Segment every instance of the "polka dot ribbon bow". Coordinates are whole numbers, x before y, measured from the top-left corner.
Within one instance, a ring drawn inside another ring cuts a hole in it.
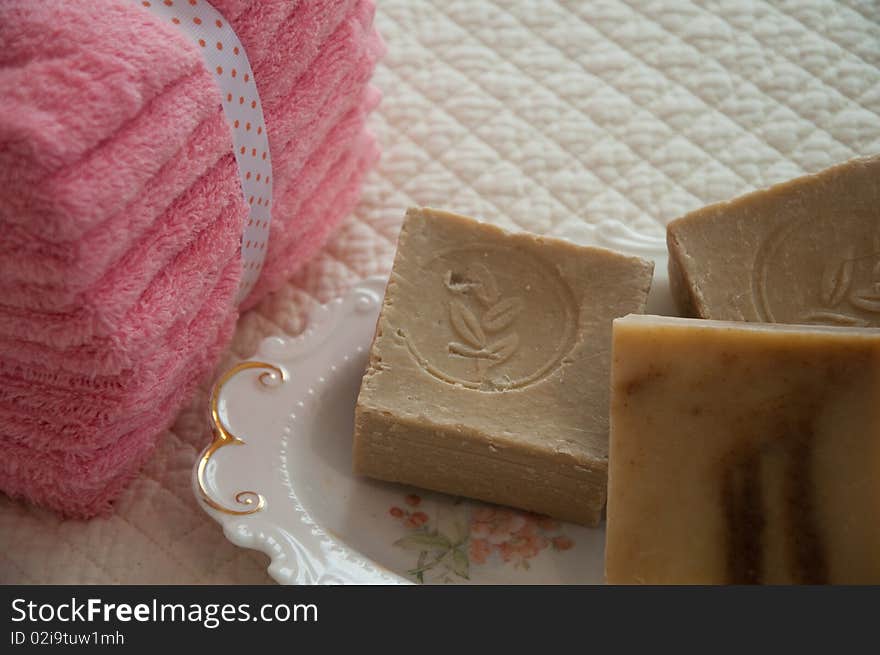
[[[224,114],[231,130],[241,185],[245,200],[249,207],[249,215],[243,228],[241,243],[243,271],[236,301],[241,302],[248,294],[258,278],[265,258],[271,218],[270,205],[272,194],[271,159],[261,103],[244,47],[225,18],[205,0],[133,0],[160,18],[178,27],[185,36],[198,46],[209,70],[213,71],[222,94]]]

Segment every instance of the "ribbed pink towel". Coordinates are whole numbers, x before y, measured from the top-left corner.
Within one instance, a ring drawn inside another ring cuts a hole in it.
[[[194,317],[188,314],[182,317],[164,333],[157,334],[150,351],[153,355],[114,375],[92,375],[47,369],[45,364],[52,361],[47,352],[40,352],[38,344],[0,344],[0,372],[5,380],[0,392],[0,434],[24,435],[31,447],[63,450],[105,446],[140,414],[150,414],[156,401],[155,392],[165,381],[177,379],[181,368],[186,365],[180,354],[198,349],[216,337],[209,330],[215,324],[203,318],[209,312],[227,312],[231,302],[227,296],[200,309]],[[343,157],[351,158],[352,140],[359,148],[358,135],[362,134],[369,105],[360,104],[339,121],[323,144],[313,154],[287,196],[281,199],[282,216],[297,217],[301,224],[309,220],[301,208],[309,202],[314,202],[333,185],[339,190],[342,180],[334,180],[331,171]],[[205,262],[209,254],[216,252],[223,263],[233,260],[238,250],[229,247],[240,230],[238,220],[229,221],[228,214],[220,219],[229,225],[211,225],[199,236],[204,239],[178,255],[181,265]],[[296,240],[300,247],[311,247],[308,226],[304,226]],[[22,355],[27,347],[34,360],[27,360]],[[287,242],[279,239],[278,248],[287,248]],[[82,356],[83,365],[88,367],[92,360]],[[60,431],[66,436],[62,442],[55,437]],[[200,294],[204,297],[211,289],[206,289]],[[193,251],[200,246],[205,252]],[[368,100],[376,94],[370,91]],[[70,402],[75,393],[75,403]]]
[[[119,315],[101,316],[122,301],[114,291],[115,303],[92,302],[81,294],[92,287],[109,264],[143,247],[131,238],[145,233],[159,209],[178,216],[190,213],[168,205],[221,158],[228,159],[228,169],[215,183],[239,187],[225,120],[216,107],[216,91],[211,84],[199,105],[200,113],[192,111],[194,84],[179,93],[174,89],[155,99],[123,134],[107,141],[73,166],[43,180],[48,198],[40,202],[40,184],[14,196],[19,203],[23,194],[35,208],[52,202],[73,208],[65,227],[72,231],[92,217],[79,206],[86,205],[96,216],[94,179],[102,179],[107,168],[145,174],[141,161],[165,163],[141,185],[127,191],[133,201],[124,205],[117,203],[101,213],[101,222],[76,236],[76,240],[48,243],[43,228],[52,233],[52,213],[35,209],[31,214],[6,204],[0,191],[0,220],[13,223],[0,248],[0,298],[14,306],[66,314],[71,307],[78,307],[83,316],[92,310],[95,323],[118,321]],[[365,2],[358,5],[355,12],[338,25],[313,66],[298,77],[277,102],[265,107],[277,187],[290,181],[285,161],[291,142],[305,141],[295,152],[300,155],[307,145],[314,145],[316,130],[327,129],[314,113],[316,108],[344,110],[356,97],[382,51],[382,43],[371,28],[372,6]],[[167,125],[181,118],[189,129],[194,117],[202,117],[193,131],[186,131],[183,137],[168,133]],[[76,338],[66,315],[64,328],[49,337],[56,340]],[[31,334],[43,325],[31,326],[16,315],[13,320],[23,333]],[[56,175],[75,179],[58,191]],[[156,153],[153,143],[179,144]],[[0,315],[0,334],[9,334]],[[129,295],[142,289],[129,283]],[[89,92],[103,94],[103,86]],[[154,263],[156,270],[162,266],[161,258]],[[4,110],[4,99],[0,97],[0,111]],[[18,165],[27,169],[27,159]],[[146,144],[142,149],[131,142]],[[14,87],[18,80],[7,80]],[[5,145],[0,137],[0,151]]]
[[[214,364],[230,336],[237,312],[232,299],[240,276],[239,241],[246,212],[217,89],[198,52],[178,32],[127,0],[107,0],[101,3],[7,0],[0,7],[0,227],[0,362],[0,490],[81,518],[103,511],[149,453],[154,440]],[[273,160],[273,223],[264,273],[244,305],[251,306],[305,261],[358,198],[362,177],[379,153],[364,124],[379,96],[367,83],[384,46],[372,26],[373,0],[214,0],[245,44],[262,99]]]
[[[172,24],[165,24],[127,0],[90,3],[59,0],[6,0],[0,9],[0,117],[0,217],[6,224],[15,225],[49,244],[76,239],[133,200],[149,178],[176,153],[183,141],[205,117],[221,117],[213,74],[205,69],[199,50],[188,44]],[[299,31],[306,44],[287,39],[270,41],[253,48],[244,39],[265,108],[273,109],[267,90],[286,96],[319,50],[347,16],[350,3],[327,0],[294,3],[272,0],[252,3],[235,27],[241,32],[272,33],[280,18],[309,29]],[[278,88],[259,78],[261,70],[282,56],[293,76]],[[101,182],[84,194],[83,178]],[[363,14],[373,3],[360,2],[357,10]],[[270,148],[275,152],[274,131],[270,128]],[[264,24],[267,13],[275,18]]]
[[[87,518],[108,510],[113,500],[140,467],[154,445],[157,435],[173,420],[183,397],[188,397],[197,383],[213,365],[214,361],[229,337],[234,326],[234,316],[221,326],[218,342],[206,351],[203,360],[190,364],[187,368],[193,375],[170,390],[169,395],[161,399],[155,412],[137,429],[130,429],[121,434],[113,444],[102,448],[87,448],[74,451],[40,451],[0,436],[4,457],[0,459],[0,488],[13,497],[22,497],[71,517]],[[360,194],[360,186],[364,175],[374,164],[379,153],[373,138],[363,133],[344,156],[333,166],[326,179],[305,203],[301,213],[305,223],[314,227],[306,239],[318,239],[353,208]],[[297,249],[295,245],[288,252],[295,257]]]
[[[225,125],[209,125],[210,129],[198,130],[181,148],[194,154],[192,165],[181,174],[181,158],[174,160],[152,180],[147,193],[120,212],[96,234],[96,238],[76,246],[79,256],[74,266],[60,264],[32,250],[24,257],[14,251],[0,258],[0,269],[10,276],[21,270],[30,283],[0,284],[0,338],[42,341],[61,348],[92,342],[84,356],[95,359],[95,372],[111,372],[129,364],[123,353],[139,351],[144,342],[155,338],[148,332],[166,309],[137,303],[155,276],[210,218],[217,202],[240,199],[240,187]],[[361,16],[354,16],[339,28],[314,67],[302,76],[299,87],[277,111],[266,115],[271,140],[276,142],[273,152],[275,215],[284,216],[285,210],[277,204],[306,158],[340,115],[361,101],[362,91],[383,48],[375,32],[365,32]],[[200,168],[209,169],[156,219],[151,213],[159,198],[176,192],[181,178]],[[95,272],[107,266],[112,255],[119,263],[94,282]],[[133,243],[125,238],[144,225],[147,233]],[[38,303],[51,305],[52,310],[32,312],[26,309]],[[136,331],[121,335],[113,333],[121,325],[132,325]],[[192,300],[175,298],[164,303],[167,308]],[[111,351],[98,339],[112,339],[117,345]],[[91,283],[70,300],[71,292]],[[54,278],[55,287],[44,283],[46,277]],[[90,185],[83,181],[81,193],[86,194]],[[154,294],[159,303],[166,298],[161,294]],[[67,370],[81,370],[59,362]],[[295,223],[284,223],[295,231]],[[118,253],[128,243],[127,252]]]

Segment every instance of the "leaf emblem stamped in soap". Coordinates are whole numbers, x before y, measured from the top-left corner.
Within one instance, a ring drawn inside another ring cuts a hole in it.
[[[496,279],[487,266],[481,263],[472,264],[473,271],[476,282],[475,290],[477,298],[485,305],[491,305],[495,303],[499,300],[500,296]]]
[[[820,218],[792,220],[778,228],[760,248],[755,263],[752,290],[759,319],[768,322],[834,325],[857,327],[880,326],[880,225],[874,226],[866,219],[826,220]]]
[[[481,349],[485,347],[486,337],[479,321],[474,314],[463,302],[457,300],[450,303],[450,315],[452,325],[459,336],[473,347]]]
[[[573,346],[579,311],[570,288],[551,265],[525,252],[511,250],[501,245],[479,246],[475,245],[440,253],[424,267],[427,286],[423,295],[433,299],[429,307],[424,307],[422,321],[434,327],[430,333],[403,329],[407,344],[414,358],[425,371],[444,382],[490,392],[521,387],[543,379],[558,367]]]
[[[451,324],[457,336],[466,343],[453,341],[448,344],[449,354],[473,359],[477,376],[482,378],[487,370],[509,359],[515,352],[519,344],[519,338],[515,331],[497,338],[494,334],[510,328],[522,311],[524,304],[520,297],[510,297],[499,300],[500,295],[495,277],[488,268],[481,264],[473,267],[477,273],[477,280],[472,288],[480,306],[475,309],[482,312],[481,319],[466,303],[463,290],[459,287],[453,287],[449,289],[458,296],[449,302]],[[452,270],[446,276],[452,279]]]
[[[512,323],[522,311],[524,304],[520,298],[516,297],[512,297],[501,301],[489,308],[483,318],[482,322],[486,330],[492,332],[496,332],[504,329]]]

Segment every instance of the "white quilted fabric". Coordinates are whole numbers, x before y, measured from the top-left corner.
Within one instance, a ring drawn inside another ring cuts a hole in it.
[[[315,302],[330,300],[359,278],[389,269],[396,232],[406,206],[414,204],[446,207],[509,226],[547,233],[564,221],[619,219],[644,232],[662,234],[662,224],[686,211],[859,155],[880,152],[880,4],[875,0],[707,0],[700,2],[657,0],[544,1],[380,0],[377,22],[391,49],[375,79],[386,95],[374,125],[385,147],[382,162],[366,186],[363,202],[324,251],[285,288],[242,318],[231,353],[222,367],[253,352],[257,342],[266,335],[299,332]],[[190,491],[190,471],[196,453],[207,440],[204,390],[165,436],[153,460],[120,501],[113,516],[87,523],[61,520],[38,510],[0,499],[0,583],[268,583],[264,555],[232,547],[197,506]]]

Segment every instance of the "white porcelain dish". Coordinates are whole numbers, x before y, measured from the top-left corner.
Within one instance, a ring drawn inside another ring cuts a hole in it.
[[[432,583],[577,584],[602,583],[604,528],[589,529],[513,510],[354,476],[351,471],[353,411],[386,280],[372,277],[353,288],[348,295],[317,309],[306,332],[295,338],[270,338],[262,343],[255,357],[226,372],[215,388],[212,411],[217,439],[201,455],[193,471],[193,490],[205,510],[222,525],[227,538],[238,546],[262,550],[270,556],[269,574],[280,583],[394,584],[416,582]],[[639,235],[617,223],[590,225],[577,222],[556,229],[554,236],[637,254],[655,261],[655,278],[648,310],[653,313],[671,313],[666,266],[666,249],[661,237]]]

